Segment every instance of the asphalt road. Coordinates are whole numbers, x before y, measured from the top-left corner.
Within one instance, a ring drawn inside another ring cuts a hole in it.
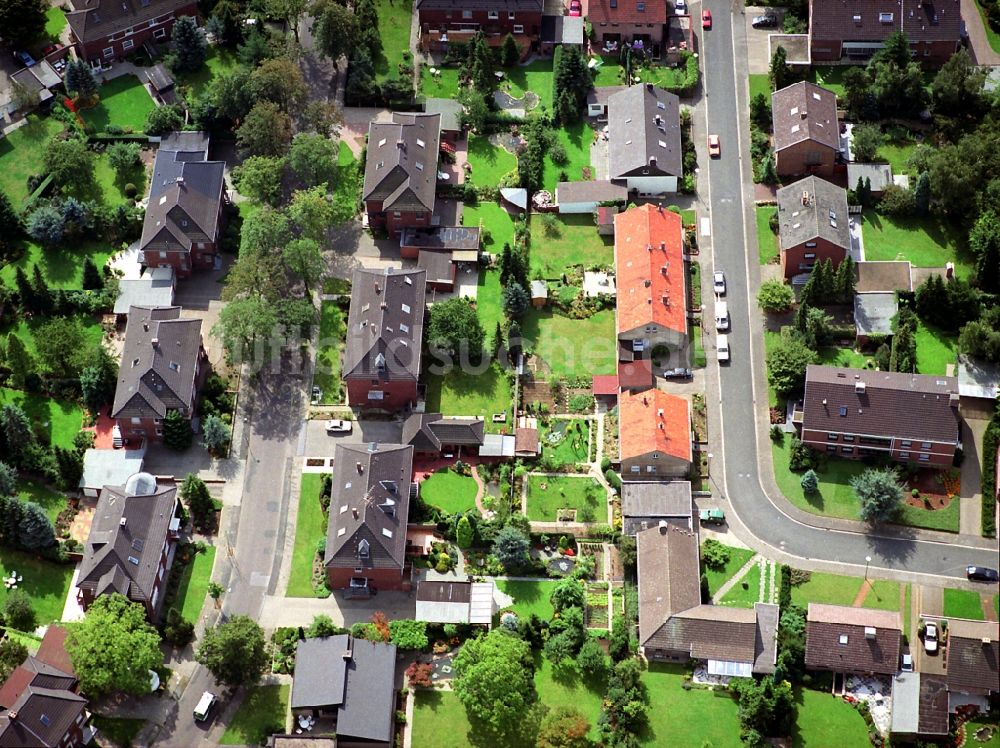
[[[732,0],[706,0],[702,6],[711,9],[715,27],[703,33],[702,51],[708,130],[721,136],[722,157],[708,162],[714,263],[726,272],[731,323],[730,342],[731,364],[720,367],[717,392],[724,444],[712,467],[723,464],[724,491],[740,524],[760,541],[779,552],[806,559],[864,567],[866,555],[872,557],[871,567],[880,577],[914,573],[964,579],[966,564],[996,566],[996,551],[900,537],[811,527],[789,516],[765,493],[758,467],[758,449],[770,450],[756,426],[755,416],[767,413],[755,403],[756,392],[766,399],[759,312],[750,290],[757,277],[757,253],[748,253],[745,226],[754,226],[748,192],[752,182],[748,141],[739,128],[747,110],[745,35],[738,5],[734,19]],[[700,149],[701,158],[707,158],[707,151]],[[788,505],[783,496],[776,501]]]

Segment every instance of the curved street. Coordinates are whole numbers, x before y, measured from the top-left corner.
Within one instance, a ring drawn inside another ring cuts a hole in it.
[[[775,486],[768,440],[767,389],[764,362],[763,319],[754,299],[760,275],[754,233],[744,228],[755,225],[749,140],[746,35],[739,4],[731,0],[708,0],[702,4],[712,11],[714,27],[702,35],[705,115],[711,132],[721,135],[722,158],[709,160],[703,147],[698,147],[704,163],[700,187],[711,221],[713,266],[726,272],[731,323],[731,365],[719,367],[713,358],[714,333],[705,338],[710,360],[707,381],[714,491],[730,501],[732,531],[750,546],[771,557],[802,568],[861,574],[870,556],[870,573],[876,576],[916,582],[940,584],[945,576],[950,586],[975,587],[964,579],[966,564],[995,566],[997,541],[898,527],[867,532],[861,523],[812,515],[792,506]],[[704,121],[695,116],[695,141],[705,143]],[[702,253],[703,276],[710,292],[711,274],[707,257]]]

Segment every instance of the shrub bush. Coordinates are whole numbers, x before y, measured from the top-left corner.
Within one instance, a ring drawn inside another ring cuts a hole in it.
[[[724,568],[730,557],[729,549],[718,541],[710,538],[705,541],[702,546],[702,559],[706,566],[709,568],[718,570]]]

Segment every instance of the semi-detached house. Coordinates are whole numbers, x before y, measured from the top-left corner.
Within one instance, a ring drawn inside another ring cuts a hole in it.
[[[544,0],[416,0],[415,6],[418,18],[421,46],[425,51],[446,52],[451,44],[468,44],[475,32],[482,31],[491,46],[499,46],[508,34],[512,34],[523,54],[528,47],[537,43],[541,30]]]
[[[849,459],[884,456],[896,461],[938,468],[951,468],[960,440],[959,397],[956,377],[878,371],[814,365],[809,365],[806,370],[805,392],[801,409],[792,416],[800,429],[802,442],[811,448]]]
[[[687,477],[692,461],[692,442],[690,404],[686,399],[655,388],[638,393],[622,391],[619,396],[619,450],[623,480],[655,480],[667,477]]]
[[[66,15],[72,38],[80,58],[88,61],[92,67],[98,68],[122,59],[127,55],[135,53],[147,42],[158,44],[167,42],[177,16],[198,16],[198,4],[190,0],[71,0],[71,8]]]

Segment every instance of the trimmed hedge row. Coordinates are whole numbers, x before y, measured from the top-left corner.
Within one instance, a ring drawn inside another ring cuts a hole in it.
[[[984,537],[996,537],[996,460],[997,448],[1000,443],[1000,409],[998,409],[991,420],[984,435],[983,450],[982,483],[982,533]]]

